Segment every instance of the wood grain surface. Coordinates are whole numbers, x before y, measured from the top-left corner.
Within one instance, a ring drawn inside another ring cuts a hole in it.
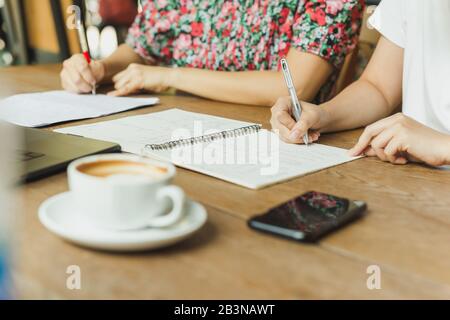
[[[46,198],[67,190],[67,179],[64,173],[18,188],[23,203],[18,213],[21,222],[17,229],[15,280],[19,296],[24,298],[161,299],[380,299],[450,298],[450,172],[413,164],[402,166],[387,164],[375,159],[366,158],[258,191],[250,190],[180,168],[175,183],[185,189],[189,197],[205,205],[209,214],[209,220],[205,228],[183,243],[169,248],[152,252],[133,254],[112,254],[84,249],[65,242],[47,231],[38,221],[37,212],[39,206]],[[303,245],[254,232],[246,226],[247,219],[310,190],[322,191],[343,197],[367,201],[369,208],[368,215],[350,226],[331,235],[316,245]],[[269,108],[226,104],[179,94],[160,95],[160,105],[93,120],[75,122],[77,124],[108,120],[126,116],[160,111],[175,107],[186,110],[259,123],[269,128]],[[0,69],[0,99],[18,93],[59,89],[59,66],[50,65]],[[321,143],[349,149],[359,136],[361,130],[323,136]],[[70,265],[79,265],[82,269],[83,288],[79,292],[66,289],[66,268]],[[380,266],[382,274],[382,290],[369,290],[366,285],[367,275],[366,268],[371,265]]]

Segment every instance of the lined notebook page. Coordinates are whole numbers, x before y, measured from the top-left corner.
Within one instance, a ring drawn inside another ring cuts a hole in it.
[[[317,144],[308,146],[293,145],[284,143],[273,133],[265,130],[256,133],[252,133],[242,136],[176,148],[172,150],[156,151],[146,149],[145,155],[162,160],[172,162],[178,166],[208,175],[252,189],[257,189],[351,161],[357,159],[347,156],[346,150]],[[130,117],[106,122],[57,130],[57,132],[73,134],[91,138],[113,142],[120,144],[124,151],[141,155],[145,146],[149,144],[160,144],[181,138],[174,133],[184,130],[192,136],[200,136],[213,132],[219,132],[246,127],[254,124],[173,109],[172,110],[140,116]]]
[[[117,113],[145,106],[150,106],[159,103],[159,98],[142,98],[112,97],[100,94],[96,95],[87,94],[83,95],[74,94],[63,91],[50,91],[50,92],[23,94],[13,96],[0,101],[0,119],[18,125],[28,127],[39,127],[68,121],[100,117]]]
[[[97,123],[92,125],[85,125],[57,130],[57,132],[66,133],[87,137],[95,137],[94,139],[117,143],[122,146],[122,150],[132,153],[141,154],[142,149],[148,144],[159,144],[169,142],[176,139],[176,132],[184,132],[190,133],[190,137],[196,137],[205,135],[207,133],[237,129],[254,124],[245,122],[185,111],[178,109],[172,109],[166,111],[139,116],[135,116],[104,122]]]
[[[146,151],[146,155],[157,159],[171,162],[181,167],[252,189],[259,189],[328,168],[358,159],[347,156],[347,150],[318,144],[308,146],[288,144],[281,141],[277,135],[266,130],[262,130],[261,132],[227,139],[230,148],[226,148],[224,143],[218,141],[198,146],[188,146],[166,151]],[[230,153],[234,148],[233,155],[226,154],[222,156],[215,157],[213,152],[220,153],[222,149]],[[271,143],[277,141],[275,148],[270,148]],[[219,158],[220,164],[213,163]],[[204,158],[199,160],[198,155]],[[265,144],[266,148],[260,147]]]

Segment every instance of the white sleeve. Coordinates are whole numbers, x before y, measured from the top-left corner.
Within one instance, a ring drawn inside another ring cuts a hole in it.
[[[404,0],[382,0],[380,4],[377,8],[373,14],[369,19],[369,24],[374,28],[380,32],[384,37],[393,42],[397,45],[403,48],[405,47],[405,40],[406,36],[405,23]]]

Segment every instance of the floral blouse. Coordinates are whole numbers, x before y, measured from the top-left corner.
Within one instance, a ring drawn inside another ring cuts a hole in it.
[[[347,54],[355,48],[360,30],[364,0],[179,0],[143,0],[142,9],[129,31],[127,42],[141,56],[160,65],[198,68],[222,71],[278,70],[280,57],[285,56],[291,48],[317,55],[335,66],[335,73],[328,84],[321,91],[321,96],[325,97],[330,95],[339,70],[342,66]]]

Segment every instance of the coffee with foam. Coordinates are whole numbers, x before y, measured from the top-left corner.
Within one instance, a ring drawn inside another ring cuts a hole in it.
[[[107,178],[113,176],[142,176],[156,179],[164,177],[168,174],[168,169],[164,167],[161,167],[147,163],[134,161],[122,160],[117,159],[117,160],[112,159],[110,160],[102,160],[80,164],[77,168],[78,172],[100,178]]]

